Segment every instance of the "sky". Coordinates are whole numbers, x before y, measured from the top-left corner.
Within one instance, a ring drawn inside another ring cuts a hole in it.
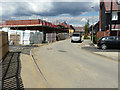
[[[0,19],[4,20],[25,19],[42,19],[53,23],[58,22],[62,22],[66,21],[69,24],[76,26],[84,26],[88,19],[89,19],[90,24],[92,24],[92,18],[93,16],[93,21],[94,23],[98,22],[99,18],[99,0],[62,0],[58,1],[52,0],[41,0],[43,1],[37,0],[18,0],[2,0],[0,3],[0,17],[3,17]],[[90,7],[94,7],[93,9]]]

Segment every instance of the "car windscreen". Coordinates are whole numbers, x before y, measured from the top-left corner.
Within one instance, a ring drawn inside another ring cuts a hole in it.
[[[80,36],[80,34],[74,34],[71,36]]]

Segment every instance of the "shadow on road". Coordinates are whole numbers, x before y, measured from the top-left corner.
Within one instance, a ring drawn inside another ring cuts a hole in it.
[[[91,52],[120,52],[120,49],[109,49],[103,50],[96,47],[91,47],[93,46],[89,47],[80,47],[83,49],[87,50]]]
[[[20,75],[21,69],[20,53],[20,52],[9,52],[6,57],[6,59],[5,57],[2,63],[2,89],[6,89],[4,90],[9,89],[23,89],[23,85],[22,80]]]

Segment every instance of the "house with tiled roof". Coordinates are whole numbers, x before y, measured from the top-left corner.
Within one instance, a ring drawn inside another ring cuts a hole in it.
[[[85,28],[83,27],[75,27],[75,32],[79,32],[84,33],[85,32]]]
[[[99,20],[97,23],[96,22],[94,26],[93,24],[93,34],[96,35],[99,30]],[[90,31],[88,32],[92,32],[92,24],[90,27]]]
[[[62,27],[66,29],[68,29],[69,35],[69,36],[73,36],[72,35],[75,30],[73,26],[72,25],[68,25],[65,21],[61,23],[60,22],[58,26]]]
[[[0,29],[2,29],[2,21],[0,19]]]
[[[109,0],[110,1],[106,0],[100,0],[100,14],[99,18],[100,22],[99,23],[99,32],[97,34],[98,39],[99,38],[103,36],[120,36],[120,0]],[[112,1],[112,3],[110,2]]]

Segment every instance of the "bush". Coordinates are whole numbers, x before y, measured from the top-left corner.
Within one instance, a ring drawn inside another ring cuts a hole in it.
[[[89,38],[86,34],[84,37],[84,39],[90,39],[90,36]]]
[[[93,43],[96,44],[97,44],[98,39],[96,34],[95,36],[94,34],[93,39]]]

